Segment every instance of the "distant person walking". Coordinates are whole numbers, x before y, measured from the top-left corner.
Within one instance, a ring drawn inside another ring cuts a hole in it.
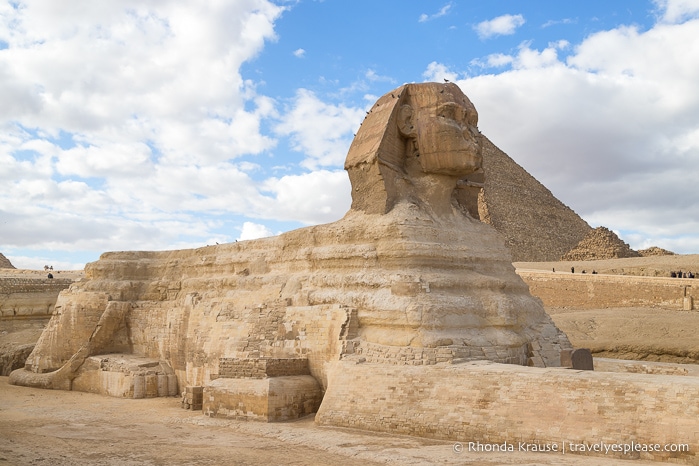
[[[571,267],[571,273],[575,273],[575,271],[574,267]]]

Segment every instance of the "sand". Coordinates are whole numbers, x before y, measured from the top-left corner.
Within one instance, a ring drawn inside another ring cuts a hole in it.
[[[400,465],[522,465],[616,465],[628,463],[618,459],[602,457],[588,457],[572,454],[546,453],[454,452],[454,442],[316,426],[311,415],[298,421],[272,424],[208,418],[199,411],[181,410],[177,398],[124,399],[79,392],[45,390],[8,385],[8,377],[0,377],[0,465],[160,465],[169,464],[192,465],[341,465],[345,466]],[[630,465],[654,464],[646,461],[632,461]],[[469,447],[464,438],[464,450]]]

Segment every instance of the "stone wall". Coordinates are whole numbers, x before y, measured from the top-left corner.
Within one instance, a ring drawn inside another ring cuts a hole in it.
[[[303,375],[310,375],[308,360],[299,358],[269,358],[259,359],[221,358],[219,362],[219,378],[254,378],[277,377]]]
[[[252,420],[268,422],[292,420],[316,412],[322,398],[322,391],[318,383],[312,376],[307,375],[263,378],[246,378],[234,379],[222,378],[212,381],[203,388],[202,409],[204,414],[211,417],[230,418],[242,420]]]
[[[381,363],[395,365],[411,365],[415,366],[426,365],[432,365],[445,362],[480,360],[497,360],[512,364],[527,365],[530,349],[525,345],[521,347],[509,348],[505,347],[499,348],[489,348],[458,346],[454,345],[431,348],[386,346],[365,342],[358,343],[353,353],[361,356],[367,362]]]
[[[0,278],[0,318],[11,318],[51,316],[58,294],[69,287],[73,280],[69,279],[46,279],[12,278]]]
[[[697,464],[699,448],[699,403],[699,378],[625,373],[608,373],[550,368],[544,369],[489,363],[441,364],[430,366],[392,366],[341,361],[330,374],[331,382],[315,420],[321,424],[452,440],[463,444],[465,461],[469,442],[493,445],[508,442],[517,450],[519,443],[544,445],[548,444],[565,445],[567,454],[573,444],[660,444],[687,444],[689,451],[681,453],[658,452],[623,455],[609,452],[606,457],[632,458]]]
[[[648,306],[653,306],[681,309],[685,309],[685,298],[691,298],[696,302],[699,297],[699,279],[686,279],[653,277],[601,275],[597,274],[537,272],[519,270],[518,273],[529,287],[532,294],[540,298],[546,307],[563,307],[583,309]]]
[[[666,375],[677,376],[691,376],[695,377],[699,376],[699,365],[691,364],[682,364],[647,361],[626,360],[594,357],[594,370],[604,372],[624,372],[644,374]]]

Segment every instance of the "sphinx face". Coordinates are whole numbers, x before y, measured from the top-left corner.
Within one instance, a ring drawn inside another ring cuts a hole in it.
[[[429,99],[424,103],[419,102],[415,111],[415,121],[420,164],[424,173],[429,173],[462,176],[470,174],[482,167],[482,156],[477,126],[478,116],[475,108],[463,93],[443,92],[438,94],[437,99]]]

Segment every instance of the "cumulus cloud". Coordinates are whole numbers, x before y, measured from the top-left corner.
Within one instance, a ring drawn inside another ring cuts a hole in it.
[[[240,237],[239,235],[238,240],[242,241],[243,240],[248,240],[262,238],[272,236],[275,234],[264,225],[251,222],[244,222],[242,227]]]
[[[209,237],[216,223],[193,216],[195,211],[220,215],[245,211],[266,199],[250,177],[252,163],[237,159],[269,151],[277,142],[260,128],[265,120],[278,117],[275,101],[257,92],[255,83],[242,79],[240,65],[258,54],[266,41],[275,40],[274,23],[285,9],[266,0],[203,4],[174,1],[147,3],[132,0],[104,3],[34,1],[3,3],[0,7],[0,134],[0,218],[2,222],[1,248],[27,247],[50,250],[155,249],[188,242],[186,238]]]
[[[448,67],[442,64],[435,62],[430,62],[423,73],[423,77],[424,77],[426,81],[430,81],[441,82],[445,79],[452,81],[456,81],[458,77],[458,73],[448,69]]]
[[[660,19],[662,22],[674,24],[691,19],[695,19],[699,17],[699,0],[655,0],[654,2],[660,12]]]
[[[486,39],[501,35],[513,35],[517,29],[525,23],[525,19],[521,14],[515,15],[506,14],[486,21],[481,22],[474,26],[474,28],[480,39]]]
[[[299,89],[293,101],[292,107],[286,114],[282,116],[280,124],[276,126],[275,130],[277,134],[290,137],[293,149],[307,156],[300,164],[306,168],[313,169],[324,167],[342,165],[353,136],[362,120],[365,114],[363,109],[348,107],[342,104],[336,105],[323,102],[311,91],[304,89]]]
[[[274,202],[267,202],[259,208],[266,217],[287,220],[296,220],[309,225],[329,222],[337,220],[349,209],[351,202],[351,188],[347,174],[342,170],[319,170],[299,175],[289,175],[276,179],[270,179],[265,182],[266,189],[272,196]]]
[[[306,52],[307,51],[302,48],[301,48],[294,50],[293,55],[296,56],[298,58],[302,58],[305,56]]]
[[[604,225],[627,234],[632,247],[645,247],[650,243],[680,252],[695,252],[697,245],[684,239],[699,232],[699,197],[695,196],[694,180],[687,173],[699,173],[699,94],[695,91],[699,77],[699,49],[686,46],[699,37],[699,19],[686,20],[687,13],[699,11],[687,7],[689,1],[672,4],[686,13],[676,25],[661,21],[645,32],[633,27],[621,27],[588,36],[567,59],[558,58],[558,51],[567,44],[556,43],[538,51],[526,43],[509,59],[499,55],[498,63],[511,62],[511,68],[501,73],[461,79],[458,83],[480,111],[479,125],[483,133],[547,186],[559,198],[595,226]],[[440,65],[430,64],[429,70]]]

